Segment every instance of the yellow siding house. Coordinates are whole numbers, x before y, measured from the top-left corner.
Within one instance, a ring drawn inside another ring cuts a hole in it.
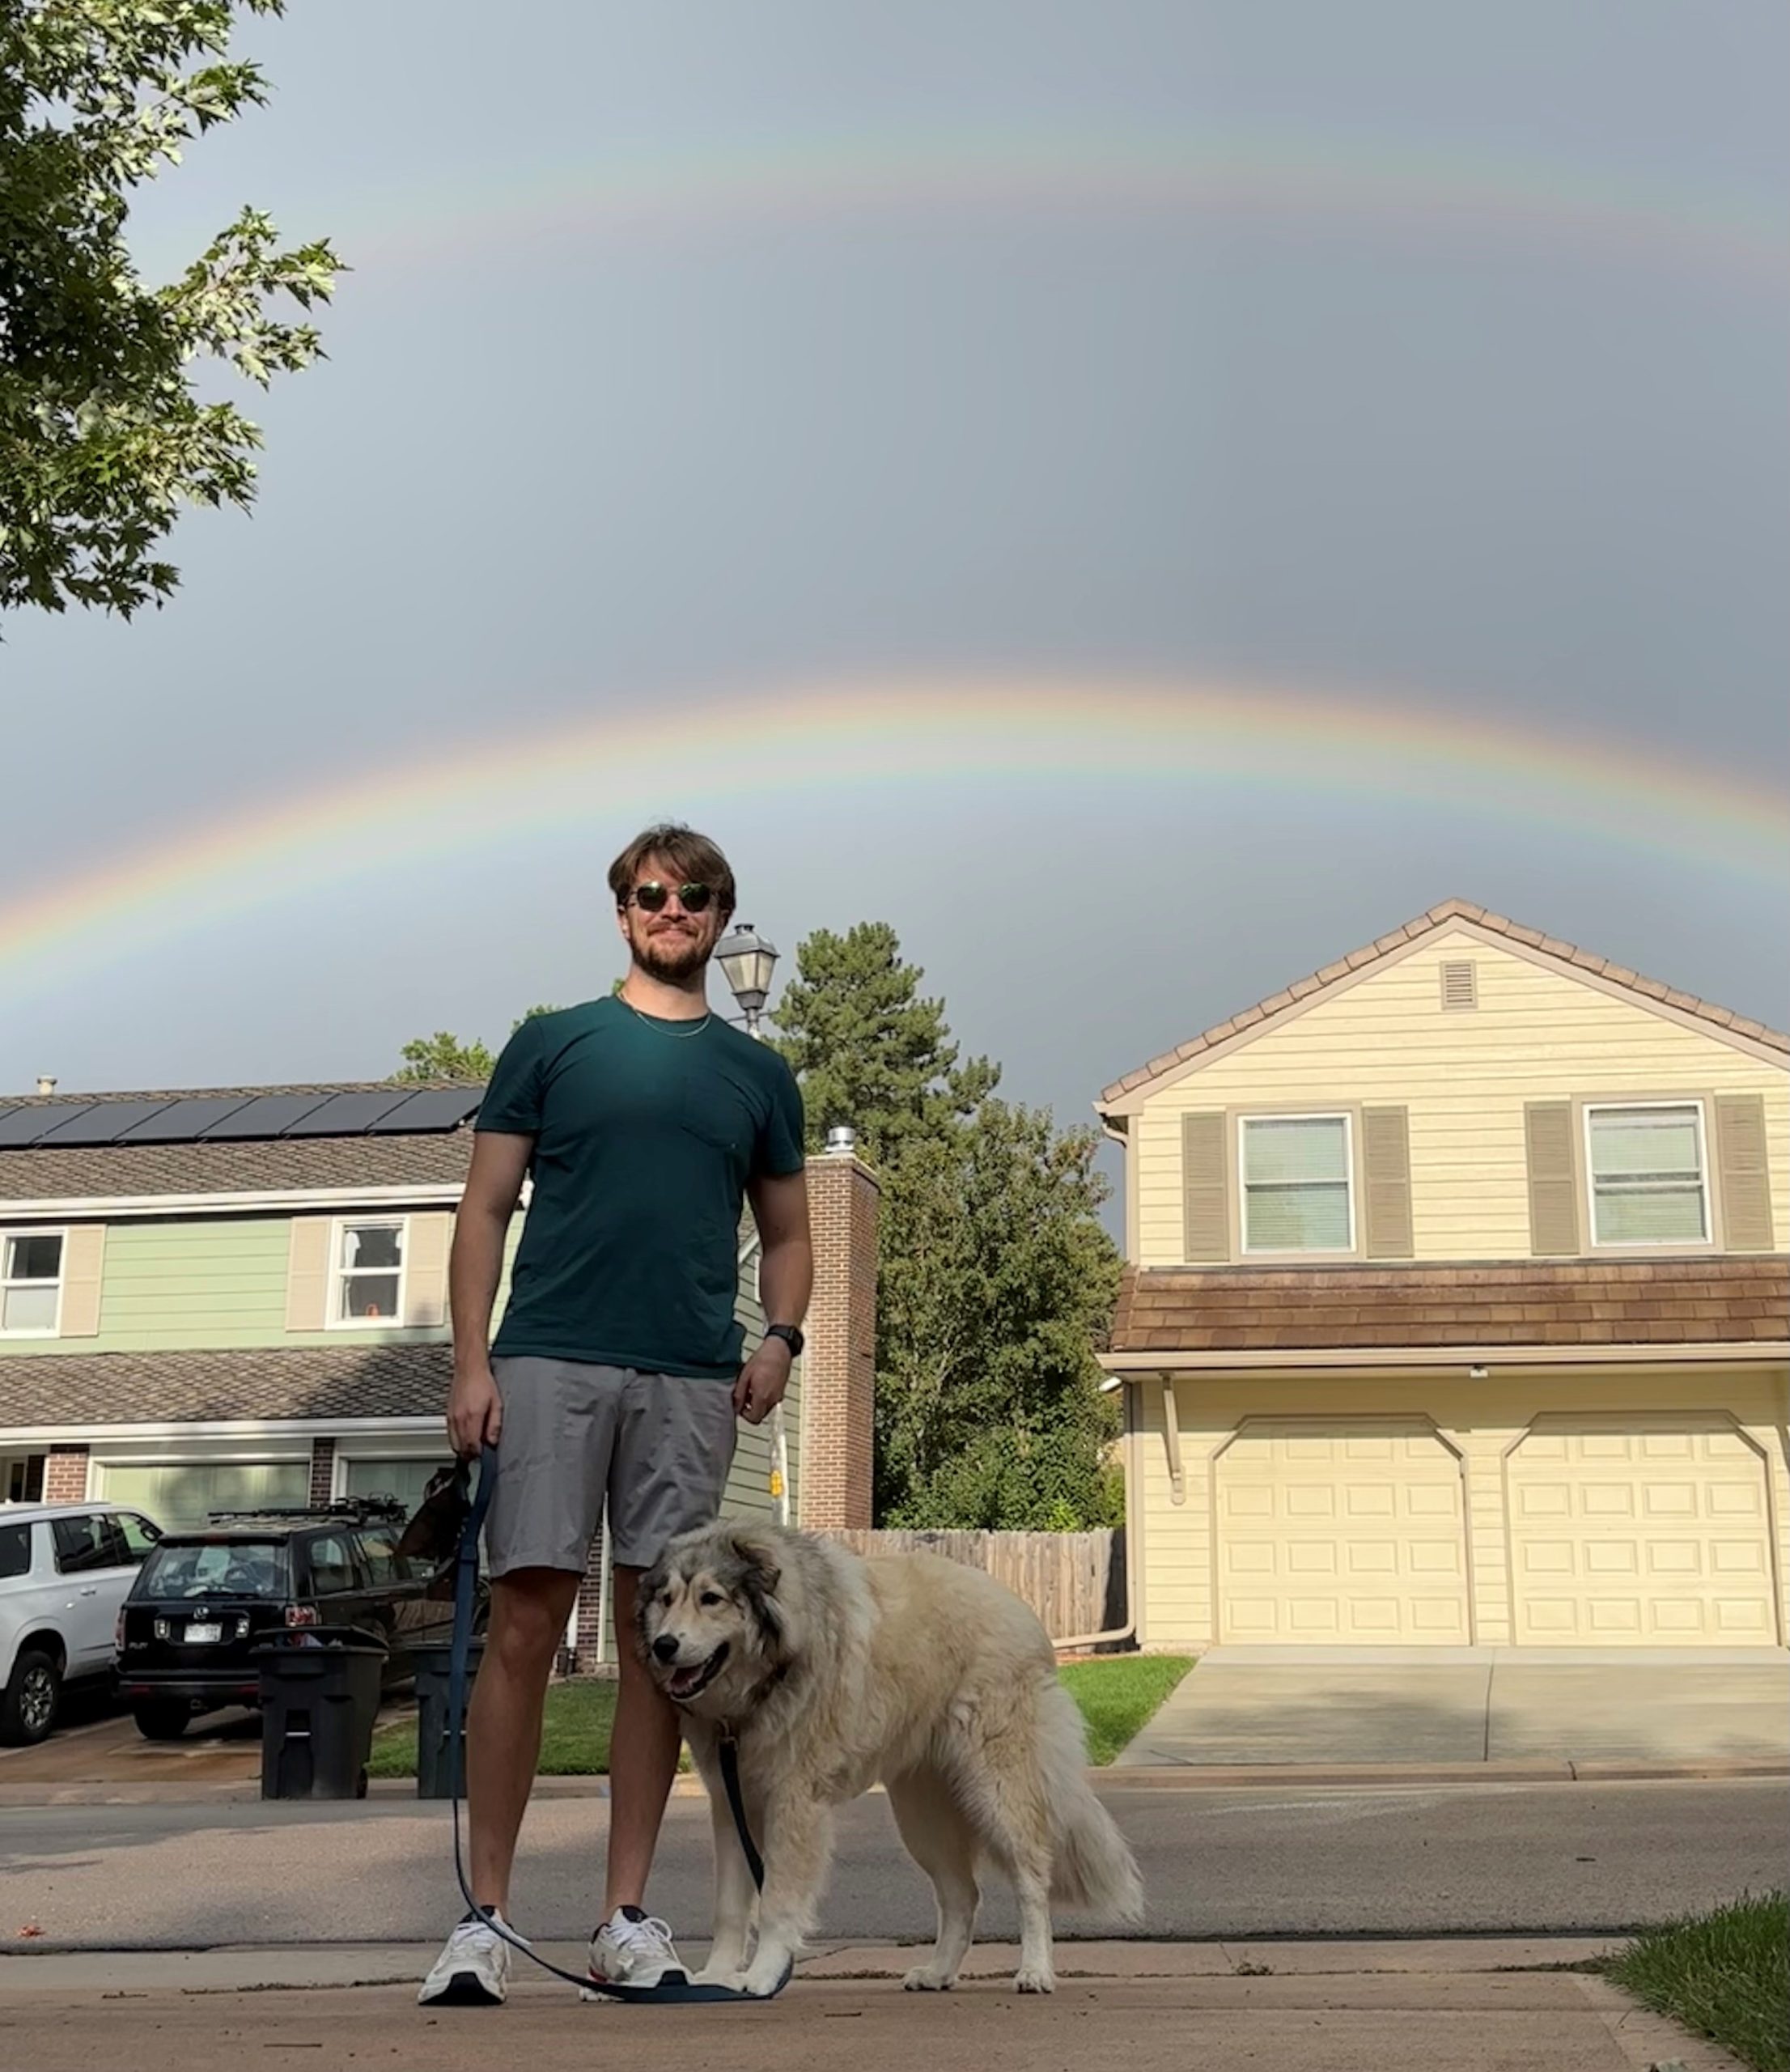
[[[1147,1647],[1783,1650],[1790,1624],[1787,1391],[1790,1361],[1790,1038],[1478,907],[1451,902],[1118,1081],[1096,1105],[1125,1153],[1127,1271],[1105,1369],[1126,1399],[1130,1556],[1139,1640]]]

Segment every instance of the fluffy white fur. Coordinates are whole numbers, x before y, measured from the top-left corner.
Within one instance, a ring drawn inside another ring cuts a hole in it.
[[[812,1933],[833,1853],[833,1809],[882,1781],[906,1849],[933,1882],[938,1909],[935,1948],[903,1981],[910,1990],[948,1990],[970,1947],[978,1898],[978,1862],[991,1858],[1013,1883],[1021,1922],[1019,1991],[1053,1989],[1052,1900],[1118,1921],[1142,1916],[1142,1885],[1133,1855],[1087,1783],[1084,1724],[1059,1681],[1050,1639],[1030,1608],[1003,1585],[966,1565],[923,1552],[861,1556],[828,1540],[766,1524],[721,1520],[677,1539],[639,1589],[638,1640],[643,1660],[682,1709],[687,1741],[710,1799],[715,1857],[715,1931],[705,1977],[756,1993],[772,1991]],[[764,1891],[756,1894],[727,1801],[717,1751],[723,1730],[736,1734],[744,1807],[765,1866]]]

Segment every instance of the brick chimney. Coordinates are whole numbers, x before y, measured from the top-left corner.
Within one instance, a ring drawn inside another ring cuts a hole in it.
[[[879,1182],[857,1153],[854,1131],[838,1126],[829,1131],[824,1152],[808,1161],[807,1174],[816,1278],[805,1327],[799,1524],[806,1530],[867,1529],[872,1523],[873,1406]]]

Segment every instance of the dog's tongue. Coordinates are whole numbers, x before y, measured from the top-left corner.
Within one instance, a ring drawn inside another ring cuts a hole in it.
[[[681,1696],[692,1692],[701,1681],[706,1665],[700,1664],[682,1668],[676,1671],[669,1680],[669,1689],[673,1695]]]

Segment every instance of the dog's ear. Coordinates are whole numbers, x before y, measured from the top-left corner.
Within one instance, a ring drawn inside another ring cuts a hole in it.
[[[768,1536],[747,1526],[736,1528],[731,1537],[740,1565],[740,1587],[766,1647],[774,1650],[780,1647],[785,1637],[785,1624],[775,1594],[782,1573],[782,1552]]]
[[[670,1571],[668,1561],[663,1558],[639,1576],[636,1586],[633,1625],[637,1650],[643,1662],[650,1654],[649,1613],[657,1597],[668,1584]]]

